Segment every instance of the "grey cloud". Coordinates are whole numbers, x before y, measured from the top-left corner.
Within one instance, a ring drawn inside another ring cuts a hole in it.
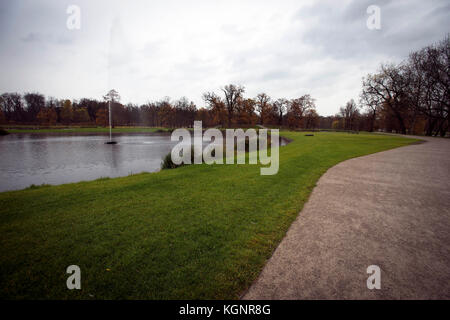
[[[66,8],[68,3],[50,0],[30,1],[0,1],[0,38],[2,42],[0,67],[5,75],[0,82],[0,90],[22,91],[27,90],[41,90],[53,95],[79,97],[102,93],[108,78],[132,102],[144,102],[136,99],[151,99],[153,95],[186,96],[201,104],[201,94],[208,90],[214,90],[229,82],[241,83],[247,87],[249,96],[264,90],[273,97],[293,97],[310,92],[317,100],[319,114],[331,114],[349,98],[357,98],[361,77],[374,70],[379,62],[405,58],[409,52],[439,40],[450,32],[450,5],[448,0],[421,1],[357,0],[347,2],[322,0],[309,7],[300,7],[298,2],[260,2],[256,5],[246,5],[240,2],[228,2],[221,7],[206,0],[188,4],[181,0],[177,2],[138,1],[134,3],[78,0],[82,13],[82,28],[75,33],[66,29]],[[381,6],[382,29],[378,31],[367,30],[367,7],[373,4]],[[95,85],[87,86],[75,78],[69,80],[66,75],[73,72],[84,79],[91,79]],[[33,76],[50,75],[47,81],[35,81]]]
[[[288,78],[293,75],[292,74],[290,71],[282,70],[276,70],[268,72],[267,72],[263,74],[262,78],[264,81],[271,80],[276,80]]]
[[[141,52],[145,57],[153,57],[160,53],[161,48],[164,46],[164,42],[160,40],[156,41],[150,41],[146,42]]]
[[[30,43],[39,42],[43,43],[47,43],[61,45],[66,45],[71,44],[73,43],[75,39],[74,37],[67,34],[53,35],[55,34],[44,34],[36,32],[30,32],[25,36],[21,38],[23,42]]]
[[[420,1],[410,1],[400,4],[393,1],[380,1],[376,2],[370,1],[353,1],[344,7],[340,7],[336,2],[330,3],[326,6],[321,2],[312,7],[301,10],[295,15],[293,19],[305,19],[311,24],[308,32],[302,34],[302,40],[320,49],[324,56],[331,56],[338,59],[355,58],[380,54],[399,57],[407,55],[411,51],[419,48],[442,38],[450,29],[449,17],[450,13],[449,7],[445,1],[424,2]],[[367,15],[366,8],[372,4],[378,5],[381,9],[381,30],[369,30],[366,26]]]

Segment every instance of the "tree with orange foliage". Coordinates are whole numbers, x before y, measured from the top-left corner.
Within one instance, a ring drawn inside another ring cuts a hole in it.
[[[174,109],[170,103],[170,99],[166,98],[164,100],[159,103],[159,107],[158,116],[160,120],[161,125],[166,127],[170,127],[173,126],[174,122],[174,118],[175,114]]]
[[[108,114],[108,110],[105,108],[100,108],[96,113],[96,123],[97,125],[105,127],[108,126],[108,119],[109,115]]]
[[[311,109],[315,109],[314,99],[312,99],[310,95],[307,94],[300,97],[301,98],[292,99],[289,104],[288,109],[287,115],[288,123],[289,127],[294,128],[298,128],[303,126],[303,119],[305,114],[307,110]]]
[[[57,114],[54,108],[42,108],[37,115],[37,119],[40,124],[52,125],[56,124],[57,120]]]
[[[248,98],[249,99],[241,99],[238,104],[237,109],[237,123],[242,125],[251,126],[255,125],[257,120],[257,118],[254,112],[255,111],[256,101],[252,99]]]
[[[203,98],[207,104],[209,109],[211,112],[212,119],[213,125],[221,125],[222,127],[226,127],[228,118],[227,115],[227,110],[225,106],[225,104],[221,98],[214,93],[212,92],[208,92],[203,95]]]

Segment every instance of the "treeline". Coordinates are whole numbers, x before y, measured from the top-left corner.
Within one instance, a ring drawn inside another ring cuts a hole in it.
[[[121,104],[119,95],[115,90],[111,90],[101,101],[84,98],[78,101],[60,100],[51,97],[46,99],[44,95],[37,93],[27,93],[23,95],[16,93],[5,93],[0,96],[0,122],[8,124],[71,125],[89,125],[108,126],[108,104],[111,103],[113,126],[135,126],[189,127],[193,125],[194,120],[202,120],[204,125],[208,127],[218,126],[227,127],[263,125],[286,126],[292,128],[302,128],[313,129],[318,127],[319,117],[315,109],[314,99],[308,94],[291,100],[283,99],[272,100],[266,93],[259,94],[254,98],[244,98],[245,87],[231,84],[225,86],[221,90],[222,96],[211,91],[203,95],[206,106],[198,109],[196,105],[185,97],[174,101],[167,97],[159,101],[147,103],[139,106],[131,104]]]
[[[27,93],[23,95],[16,93],[5,93],[0,96],[0,124],[19,125],[31,125],[52,126],[56,125],[109,126],[108,104],[111,103],[113,126],[147,126],[176,128],[177,127],[192,127],[194,120],[202,120],[204,127],[251,127],[258,125],[310,130],[315,129],[352,130],[372,130],[372,113],[360,113],[361,108],[352,100],[342,107],[340,113],[334,116],[324,117],[317,114],[314,99],[308,94],[289,100],[284,98],[273,99],[265,93],[261,93],[253,98],[244,98],[245,88],[241,86],[231,84],[221,88],[221,95],[213,92],[208,92],[203,95],[206,106],[198,109],[193,102],[184,97],[178,100],[172,100],[167,97],[159,101],[147,103],[139,106],[131,104],[121,104],[117,93],[113,89],[101,100],[84,98],[77,101],[65,100],[59,100],[51,97],[46,99],[41,93]]]
[[[208,126],[215,126],[219,125],[223,127],[263,125],[274,126],[285,126],[291,128],[317,128],[319,116],[316,111],[316,107],[313,98],[308,94],[290,100],[283,98],[275,100],[265,93],[261,93],[253,98],[244,97],[245,87],[231,84],[221,88],[221,95],[209,91],[202,96],[208,108],[199,109],[196,119],[201,120]]]
[[[59,100],[51,97],[47,99],[41,93],[27,93],[23,95],[16,93],[5,93],[0,96],[0,123],[7,124],[23,124],[32,125],[36,124],[48,126],[57,125],[85,125],[108,126],[109,111],[108,106],[111,91],[101,100],[84,98],[79,100]],[[146,104],[139,106],[131,104],[124,105],[117,100],[112,100],[111,105],[113,126],[131,126],[135,125],[150,126],[182,127],[192,125],[197,110],[195,105],[184,98],[172,102],[167,98],[160,101]]]

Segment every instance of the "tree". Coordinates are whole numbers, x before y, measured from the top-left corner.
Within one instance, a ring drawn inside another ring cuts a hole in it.
[[[59,108],[61,103],[60,102],[58,99],[51,97],[49,97],[46,101],[46,108],[51,109],[55,109]]]
[[[55,109],[56,108],[47,108],[47,118],[49,125],[55,125],[57,122],[58,116],[57,118],[57,113]]]
[[[370,94],[371,90],[367,90],[363,85],[363,89],[360,95],[360,104],[364,106],[365,106],[367,113],[368,113],[369,125],[368,131],[373,132],[374,130],[376,118],[379,111],[383,103],[383,99],[382,96],[378,95]]]
[[[243,86],[230,84],[225,86],[222,90],[224,92],[225,96],[225,104],[227,109],[228,115],[228,127],[231,127],[233,116],[238,103],[239,99],[241,99],[244,92],[245,92],[245,88]]]
[[[101,107],[103,108],[98,109],[96,113],[96,124],[104,127],[108,126],[108,109],[107,111],[106,107]]]
[[[6,118],[4,114],[0,108],[0,122],[1,124],[6,123]]]
[[[289,102],[287,114],[288,126],[292,128],[297,128],[303,125],[302,121],[305,114],[307,110],[311,109],[315,109],[315,105],[314,100],[309,94],[305,94],[299,98],[293,99]]]
[[[424,121],[426,135],[439,134],[443,136],[449,128],[450,116],[450,39],[448,35],[444,40],[435,45],[428,46],[409,55],[408,59],[397,65],[392,64],[382,65],[376,74],[369,75],[363,79],[363,87],[361,95],[361,103],[366,106],[368,111],[372,113],[372,120],[371,131],[377,114],[383,122],[383,127],[388,130],[395,130],[404,133],[412,133],[422,129]]]
[[[105,101],[118,102],[120,101],[120,96],[118,92],[116,90],[112,89],[104,96],[104,99]]]
[[[340,108],[340,114],[342,117],[344,121],[344,129],[347,130],[359,130],[358,123],[359,113],[359,109],[354,100],[352,98],[351,100],[347,102],[345,106]]]
[[[246,99],[240,99],[237,109],[237,122],[240,124],[249,126],[253,126],[256,122],[256,116],[254,112],[256,103],[253,99],[248,98]]]
[[[265,93],[262,93],[258,94],[255,100],[256,100],[256,109],[259,114],[260,118],[260,125],[264,125],[267,119],[270,112],[270,108],[271,98]]]
[[[70,124],[73,118],[73,113],[72,104],[70,100],[65,100],[63,104],[63,106],[60,113],[60,118],[62,123],[66,124]]]
[[[0,107],[5,117],[6,121],[10,121],[17,122],[27,121],[26,117],[26,113],[24,107],[23,100],[20,94],[16,93],[5,93],[0,96]]]
[[[205,108],[199,108],[195,115],[195,120],[202,121],[203,125],[207,127],[212,126],[213,126],[213,118],[211,115],[210,110],[209,110]]]
[[[40,124],[52,125],[56,124],[57,120],[57,114],[54,108],[42,108],[39,112],[37,116],[37,119]]]
[[[162,126],[171,127],[175,126],[174,125],[174,118],[175,112],[173,107],[172,106],[168,97],[166,97],[166,98],[159,102],[159,108],[158,115],[160,119],[161,123]]]
[[[416,112],[426,117],[427,123],[426,134],[430,136],[434,132],[443,136],[448,129],[450,109],[450,76],[449,71],[450,65],[450,39],[448,35],[445,39],[436,45],[432,45],[424,48],[419,51],[411,53],[406,64],[406,71],[408,76],[409,82],[407,89],[411,104]]]
[[[94,121],[95,123],[96,119],[96,115],[98,110],[102,107],[103,103],[98,101],[94,99],[90,99],[82,98],[79,103],[78,105],[86,109],[89,115],[90,120]]]
[[[223,127],[227,126],[226,125],[227,119],[227,111],[225,105],[225,104],[221,98],[213,92],[208,92],[203,94],[203,98],[208,107],[211,112],[213,125],[219,125],[219,124]]]
[[[27,113],[28,121],[33,122],[37,120],[37,116],[40,110],[45,107],[45,98],[42,94],[36,93],[27,93],[24,95],[24,99],[26,103],[27,109]]]
[[[113,119],[112,115],[116,113],[114,109],[116,105],[117,104],[115,103],[120,101],[120,96],[116,90],[112,89],[103,97],[106,102],[108,102],[109,109],[109,113],[108,113],[111,126],[114,127],[114,124],[118,121],[115,119]]]
[[[274,111],[277,115],[278,119],[278,123],[280,126],[283,125],[283,117],[285,113],[286,113],[288,108],[289,102],[287,99],[281,98],[276,101],[275,101],[273,105],[274,107]]]
[[[409,110],[410,102],[406,93],[406,88],[408,85],[408,81],[404,76],[405,67],[401,65],[396,66],[396,65],[391,64],[389,65],[381,65],[379,73],[372,75],[368,75],[363,81],[363,90],[365,94],[375,96],[370,99],[377,101],[382,101],[392,113],[396,120],[399,127],[399,131],[404,134],[406,134],[406,117]]]
[[[315,109],[308,109],[305,114],[305,129],[314,129],[318,127],[319,121],[319,116],[316,111]]]
[[[85,123],[90,121],[90,118],[86,108],[75,108],[77,109],[73,110],[73,121],[76,123]]]
[[[185,97],[183,97],[178,100],[174,102],[175,115],[175,126],[178,127],[186,126],[189,127],[193,125],[193,122],[195,118],[196,109],[197,109],[195,105],[192,101],[188,102],[190,101]]]
[[[47,110],[45,109],[41,109],[38,114],[37,117],[37,119],[40,125],[44,124],[48,122],[47,117]]]
[[[339,130],[343,129],[342,123],[342,119],[338,118],[332,122],[331,128],[334,130]]]

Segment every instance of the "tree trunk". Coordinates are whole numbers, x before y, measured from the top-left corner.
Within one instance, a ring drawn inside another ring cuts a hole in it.
[[[373,111],[372,116],[370,120],[370,127],[369,132],[373,132],[374,131],[374,127],[376,116],[376,111]]]
[[[428,136],[432,136],[434,127],[435,127],[436,120],[434,119],[430,119],[429,117],[427,121],[426,134]]]
[[[396,116],[398,121],[399,127],[400,125],[400,130],[402,134],[407,134],[406,129],[403,118],[401,116],[398,112],[396,112]]]

